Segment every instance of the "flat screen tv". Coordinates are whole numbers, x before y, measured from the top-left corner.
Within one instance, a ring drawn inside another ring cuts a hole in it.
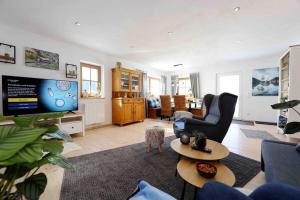
[[[17,115],[32,114],[50,112],[55,112],[74,111],[78,110],[78,82],[76,81],[59,80],[47,79],[42,79],[22,77],[10,76],[6,76],[2,75],[2,87],[3,109],[3,114],[6,116]]]

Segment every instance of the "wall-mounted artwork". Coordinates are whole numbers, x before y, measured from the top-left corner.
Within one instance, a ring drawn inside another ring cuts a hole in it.
[[[77,79],[77,65],[71,64],[66,63],[66,78],[70,78]]]
[[[279,84],[279,68],[277,67],[273,67],[275,68],[270,68],[256,69],[253,71],[252,78],[252,96],[278,96]]]
[[[0,44],[0,62],[14,64],[16,63],[16,59],[15,57],[16,51],[16,47],[12,45],[1,43]]]
[[[32,48],[25,47],[25,66],[31,67],[35,67],[54,70],[59,70],[59,54],[41,50],[36,49]]]

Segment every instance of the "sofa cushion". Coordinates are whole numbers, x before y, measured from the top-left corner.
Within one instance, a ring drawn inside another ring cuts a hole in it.
[[[148,183],[145,181],[141,180],[138,184],[138,188],[137,192],[130,197],[129,200],[177,200],[168,194],[152,186]]]
[[[297,143],[296,149],[300,154],[300,142],[298,145]]]
[[[161,107],[160,100],[158,99],[154,99],[156,108],[160,108]]]
[[[198,191],[196,200],[221,200],[219,199],[226,200],[253,200],[244,194],[233,188],[222,183],[214,182],[207,182],[202,189]]]
[[[259,187],[251,193],[249,197],[253,198],[255,200],[299,200],[300,198],[300,189],[295,187],[290,186],[285,184],[275,183],[267,183],[269,184],[265,184]]]
[[[149,108],[155,108],[156,107],[156,103],[155,103],[154,99],[151,98],[147,99],[148,107]]]
[[[270,141],[266,140],[262,142],[262,158],[266,179],[269,182],[279,182],[289,184],[300,188],[300,158],[299,154],[295,149],[296,144],[282,142]]]

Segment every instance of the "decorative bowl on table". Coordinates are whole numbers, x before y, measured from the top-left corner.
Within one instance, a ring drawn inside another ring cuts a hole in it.
[[[198,172],[199,175],[205,178],[212,178],[217,174],[217,170],[216,166],[213,165],[213,164],[206,162],[197,162],[196,164],[196,168]]]

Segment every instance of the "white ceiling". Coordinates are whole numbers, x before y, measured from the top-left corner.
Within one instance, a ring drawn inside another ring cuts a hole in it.
[[[172,69],[173,64],[183,63],[186,68],[203,67],[208,63],[239,60],[272,55],[281,52],[289,46],[300,42],[300,0],[294,0],[0,0],[0,22],[38,33],[49,37],[74,43],[149,66],[165,70]],[[236,6],[242,7],[239,12],[233,12]],[[73,25],[76,21],[80,22],[81,26]]]

